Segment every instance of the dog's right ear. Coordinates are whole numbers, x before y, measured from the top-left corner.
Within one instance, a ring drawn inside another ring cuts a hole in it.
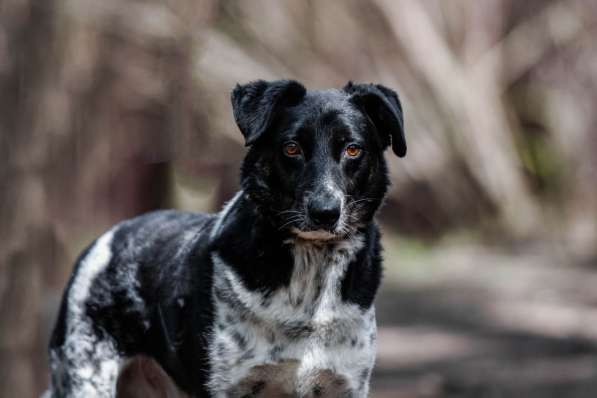
[[[259,80],[243,85],[237,85],[231,94],[232,107],[235,120],[245,139],[245,145],[248,146],[252,144],[263,135],[271,125],[277,111],[284,106],[290,106],[298,103],[305,96],[306,90],[303,85],[293,80],[279,80],[270,82]]]

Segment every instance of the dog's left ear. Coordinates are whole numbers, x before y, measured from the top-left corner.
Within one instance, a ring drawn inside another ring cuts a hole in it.
[[[396,92],[391,89],[379,84],[355,84],[348,82],[344,89],[347,93],[351,94],[351,100],[364,111],[371,120],[380,134],[385,146],[391,145],[393,151],[397,156],[402,157],[406,156],[407,149],[404,132],[404,123],[402,106]]]
[[[301,84],[293,80],[279,80],[270,82],[262,80],[258,80],[244,85],[237,85],[231,94],[231,99],[233,110],[234,118],[244,137],[246,146],[251,145],[265,133],[271,125],[278,110],[285,106],[290,106],[296,104],[305,96],[306,90]]]

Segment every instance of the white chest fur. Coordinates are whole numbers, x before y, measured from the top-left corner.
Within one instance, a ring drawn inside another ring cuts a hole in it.
[[[210,348],[212,372],[210,387],[216,396],[239,397],[249,393],[255,396],[338,396],[367,397],[369,379],[375,356],[375,313],[373,307],[365,311],[354,304],[343,302],[341,295],[341,283],[349,263],[363,244],[360,239],[352,239],[322,248],[311,243],[293,244],[294,266],[289,286],[275,291],[268,295],[246,289],[235,272],[219,256],[214,255],[214,277],[215,323]]]

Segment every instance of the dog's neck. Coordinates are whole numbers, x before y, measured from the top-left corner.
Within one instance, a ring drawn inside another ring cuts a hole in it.
[[[370,228],[365,228],[349,237],[338,239],[314,239],[318,236],[304,236],[288,231],[279,231],[268,217],[264,217],[258,206],[241,190],[224,208],[220,213],[212,232],[212,245],[224,261],[233,267],[250,289],[259,289],[270,291],[289,284],[293,269],[296,263],[295,256],[308,252],[317,257],[340,252],[344,255],[355,256],[362,247]],[[273,270],[271,264],[276,264]]]

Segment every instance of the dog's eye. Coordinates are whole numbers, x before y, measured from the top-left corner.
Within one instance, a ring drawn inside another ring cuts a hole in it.
[[[291,142],[285,144],[284,149],[285,154],[289,156],[296,156],[300,154],[301,150],[297,143]]]
[[[348,157],[353,157],[353,158],[358,156],[361,154],[362,150],[360,147],[354,144],[352,144],[348,146],[345,151]]]

